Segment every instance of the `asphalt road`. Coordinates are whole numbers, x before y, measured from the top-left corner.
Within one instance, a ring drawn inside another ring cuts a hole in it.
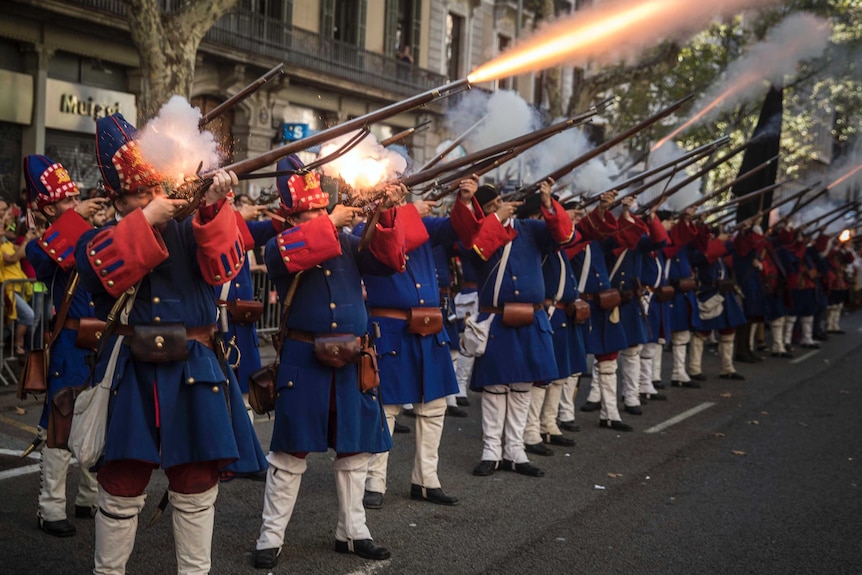
[[[569,573],[600,574],[804,573],[862,574],[860,467],[862,460],[862,391],[859,387],[862,370],[862,313],[844,317],[845,336],[832,336],[820,351],[791,361],[770,358],[756,365],[737,364],[746,382],[720,381],[714,348],[705,353],[705,372],[712,376],[700,390],[667,389],[671,401],[648,404],[641,417],[625,416],[636,432],[622,433],[598,428],[596,413],[578,414],[582,431],[574,435],[578,446],[555,450],[555,456],[532,459],[547,475],[538,479],[503,472],[481,479],[470,474],[482,451],[478,395],[471,393],[470,419],[446,418],[439,472],[445,491],[462,498],[459,507],[441,507],[408,499],[414,436],[396,435],[383,510],[368,512],[368,522],[375,540],[392,548],[393,559],[376,563],[333,552],[336,501],[330,453],[311,455],[279,565],[272,573],[368,574]],[[22,460],[14,456],[31,440],[40,405],[28,401],[26,415],[16,415],[13,389],[0,387],[0,553],[2,573],[87,573],[92,572],[93,521],[77,520],[78,536],[67,539],[50,538],[36,528],[35,512],[38,489],[38,460]],[[217,505],[212,574],[266,573],[251,566],[251,553],[259,526],[263,484],[243,479],[222,484]],[[144,527],[167,484],[164,475],[157,471],[148,490],[149,497],[127,572],[131,575],[175,573],[170,514],[150,528]],[[273,424],[259,417],[255,426],[265,447]],[[70,508],[78,475],[73,470],[69,479]],[[578,404],[585,399],[589,380],[582,378]],[[665,354],[664,375],[669,379],[670,355]],[[398,419],[412,428],[414,421],[402,416]],[[670,425],[671,418],[682,415],[689,416]]]

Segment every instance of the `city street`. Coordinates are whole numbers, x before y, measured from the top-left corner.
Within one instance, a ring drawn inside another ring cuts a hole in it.
[[[862,573],[862,548],[857,542],[862,506],[859,469],[862,462],[862,392],[858,387],[862,370],[862,314],[857,312],[842,319],[847,335],[832,335],[821,351],[797,350],[795,360],[769,358],[756,365],[736,364],[746,382],[719,380],[715,347],[705,352],[704,367],[709,378],[700,389],[665,389],[670,401],[645,404],[643,416],[623,415],[636,431],[626,434],[597,427],[598,414],[577,412],[581,427],[575,448],[554,448],[555,456],[531,458],[547,475],[539,480],[501,471],[487,478],[470,474],[481,453],[480,396],[471,393],[470,419],[446,418],[439,472],[445,491],[462,499],[458,507],[442,507],[408,499],[414,435],[396,435],[390,464],[389,487],[382,510],[367,512],[373,538],[392,549],[392,560],[372,562],[334,552],[335,489],[330,466],[334,453],[311,455],[279,565],[272,573],[439,574],[494,573],[674,574],[711,573]],[[35,514],[39,480],[37,459],[22,460],[16,456],[32,439],[41,406],[29,400],[26,415],[16,415],[13,388],[0,388],[0,549],[4,573],[91,573],[94,535],[92,521],[74,520],[79,535],[66,539],[51,538],[37,529]],[[218,575],[265,573],[252,567],[251,555],[260,522],[263,483],[238,479],[221,485],[216,515],[212,573]],[[154,473],[127,573],[131,575],[175,573],[170,511],[152,527],[146,526],[167,484],[163,472]],[[255,426],[266,448],[273,423],[259,416]],[[582,377],[578,405],[585,400],[590,380]],[[73,470],[68,491],[70,512],[77,478]],[[669,381],[670,354],[664,354],[664,381]],[[413,421],[401,415],[399,421],[413,428]]]

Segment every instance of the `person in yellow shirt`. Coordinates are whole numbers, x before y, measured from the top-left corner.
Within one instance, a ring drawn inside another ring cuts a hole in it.
[[[0,200],[0,218],[2,218],[4,234],[0,240],[0,253],[2,257],[0,264],[0,281],[5,282],[11,280],[28,279],[20,264],[21,260],[25,258],[25,250],[27,243],[37,237],[35,230],[30,230],[26,233],[24,241],[19,246],[9,239],[7,231],[14,237],[15,228],[12,226],[17,225],[17,219],[8,208],[8,202]],[[16,357],[25,355],[24,340],[27,330],[34,326],[35,315],[32,309],[23,296],[29,286],[23,283],[19,283],[8,286],[4,295],[5,303],[6,322],[10,324],[15,321],[13,350]]]

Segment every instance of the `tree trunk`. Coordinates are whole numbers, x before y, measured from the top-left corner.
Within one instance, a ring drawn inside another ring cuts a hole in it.
[[[236,4],[238,0],[189,0],[179,9],[170,13],[162,13],[160,0],[129,0],[128,17],[131,36],[140,56],[143,85],[138,105],[138,126],[157,114],[162,105],[175,94],[189,99],[194,81],[197,49],[206,32],[227,12]]]

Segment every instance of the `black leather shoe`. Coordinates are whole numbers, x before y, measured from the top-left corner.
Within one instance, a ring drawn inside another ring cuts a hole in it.
[[[573,432],[580,432],[580,426],[573,420],[570,421],[563,421],[559,422],[559,428],[566,431]]]
[[[415,411],[412,408],[408,409],[404,408],[406,409],[402,409],[402,414],[409,417],[416,417]]]
[[[253,554],[254,566],[255,568],[266,569],[272,569],[277,565],[278,559],[281,549],[279,548],[269,548],[267,549],[256,549]]]
[[[525,451],[528,453],[541,456],[553,456],[554,454],[553,450],[545,445],[544,443],[540,442],[535,444],[525,444]]]
[[[672,387],[697,389],[702,388],[699,384],[693,381],[686,382],[680,381],[671,381]]]
[[[456,402],[457,406],[462,407],[466,407],[470,406],[470,402],[467,396],[456,396]]]
[[[792,358],[795,356],[794,355],[790,353],[785,351],[786,352],[773,352],[770,356],[777,358]]]
[[[464,418],[469,417],[469,413],[466,411],[456,406],[447,406],[445,416]]]
[[[575,445],[575,441],[560,434],[555,434],[545,433],[541,435],[544,443],[548,444],[561,446],[566,447],[570,447]]]
[[[542,477],[545,475],[542,470],[534,466],[530,462],[516,463],[512,461],[503,459],[501,469],[514,472],[523,475],[533,477]]]
[[[725,374],[720,374],[719,377],[720,379],[731,380],[744,381],[746,377],[736,372]]]
[[[440,505],[455,506],[459,504],[458,498],[448,495],[440,488],[428,488],[415,484],[411,484],[411,499],[418,500],[423,500]]]
[[[600,428],[606,428],[626,432],[630,432],[634,430],[630,425],[626,424],[621,421],[617,420],[610,420],[600,419],[599,424]]]
[[[498,469],[499,465],[499,461],[487,460],[482,460],[474,469],[472,473],[476,476],[490,476]]]
[[[755,356],[746,354],[741,354],[743,355],[738,355],[734,357],[734,362],[747,363],[757,363],[758,361]]]
[[[699,374],[690,374],[689,376],[691,380],[700,381],[706,381],[707,377],[702,373],[697,373]]]
[[[640,406],[630,406],[626,405],[625,407],[624,405],[624,411],[632,415],[641,415],[643,414],[642,410]]]
[[[666,395],[659,393],[640,393],[640,399],[648,401],[667,401],[668,399]]]
[[[408,434],[412,431],[411,430],[408,426],[401,424],[396,420],[395,422],[394,429],[394,433],[404,434]]]
[[[335,548],[338,553],[352,553],[363,558],[373,560],[385,560],[391,558],[391,553],[388,548],[378,545],[370,539],[365,539],[361,540],[343,541],[336,540]]]
[[[666,386],[661,380],[657,380],[652,382],[655,389],[665,389]]]
[[[587,401],[579,408],[583,412],[590,412],[600,410],[601,406],[600,402]]]
[[[41,518],[38,518],[38,525],[41,530],[50,535],[57,537],[70,537],[76,535],[76,528],[66,519],[54,521],[46,521]]]
[[[365,490],[363,500],[363,504],[364,508],[369,509],[381,509],[383,500],[383,493]]]
[[[75,519],[92,519],[95,515],[97,508],[96,506],[83,506],[75,505]]]
[[[827,333],[831,334],[842,335],[846,334],[846,331],[839,329],[835,330],[829,330]]]
[[[821,349],[821,346],[817,343],[812,343],[810,344],[800,344],[800,347],[807,349]]]

